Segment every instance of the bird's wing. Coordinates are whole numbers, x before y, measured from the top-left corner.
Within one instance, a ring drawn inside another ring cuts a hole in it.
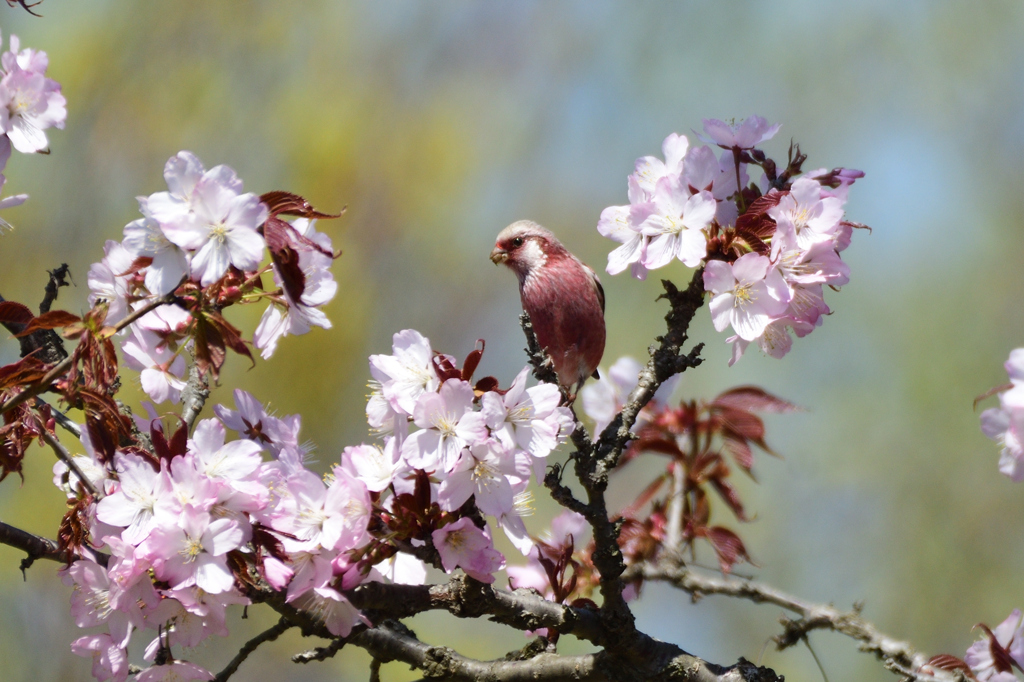
[[[602,314],[605,312],[605,295],[603,287],[596,273],[588,266],[582,265],[591,276],[601,306]]]

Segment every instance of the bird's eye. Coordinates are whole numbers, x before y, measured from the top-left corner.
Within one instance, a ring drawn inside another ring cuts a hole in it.
[[[521,237],[517,237],[513,239],[511,243],[513,247],[519,247],[523,245],[524,241],[525,240]]]

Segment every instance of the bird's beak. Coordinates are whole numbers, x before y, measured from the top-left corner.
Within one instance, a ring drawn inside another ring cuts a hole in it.
[[[497,246],[491,251],[490,258],[495,265],[500,264],[505,262],[508,258],[508,254],[505,250]]]

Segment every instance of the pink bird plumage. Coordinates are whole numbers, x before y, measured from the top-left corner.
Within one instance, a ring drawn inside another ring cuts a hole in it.
[[[523,309],[529,314],[540,346],[547,351],[562,386],[568,391],[577,392],[584,381],[594,374],[604,352],[606,334],[604,316],[604,291],[596,274],[565,248],[550,231],[531,221],[523,220],[512,223],[500,232],[490,256],[494,264],[504,263],[518,276]]]

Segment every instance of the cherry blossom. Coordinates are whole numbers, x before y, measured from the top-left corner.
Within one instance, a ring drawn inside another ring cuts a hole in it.
[[[755,253],[748,253],[731,264],[715,260],[707,264],[704,274],[705,288],[714,294],[710,305],[714,326],[719,332],[731,325],[739,337],[747,341],[756,339],[770,322],[785,312],[790,300],[790,293],[780,273],[772,265],[768,258]]]
[[[123,648],[115,644],[108,633],[83,636],[71,643],[72,652],[80,656],[93,658],[92,674],[98,681],[112,680],[116,682],[123,682],[128,679],[129,667],[127,653]]]
[[[115,469],[118,475],[119,487],[115,492],[103,498],[99,503],[96,510],[98,519],[111,525],[126,528],[120,535],[124,540],[133,544],[137,544],[146,538],[156,525],[156,508],[158,501],[172,489],[166,471],[156,471],[149,462],[136,455],[117,453],[115,457]]]
[[[482,442],[488,437],[484,416],[472,410],[474,399],[473,387],[467,382],[457,379],[450,379],[440,386],[439,393],[425,393],[420,395],[413,412],[415,425],[422,429],[409,435],[403,444],[402,455],[410,465],[421,469],[450,471],[456,463],[463,448]]]
[[[154,332],[135,328],[122,346],[126,365],[140,372],[141,385],[146,394],[157,403],[168,401],[177,402],[181,391],[185,386],[184,375],[186,371],[185,359],[165,345]]]
[[[770,125],[762,116],[752,116],[735,123],[728,123],[718,119],[702,119],[705,134],[706,134],[710,141],[726,149],[750,149],[773,137],[781,127],[781,124]]]
[[[66,118],[66,101],[57,82],[44,76],[48,63],[45,53],[26,49],[19,53],[18,37],[11,35],[10,50],[0,56],[4,72],[0,82],[0,131],[6,134],[14,148],[23,153],[32,153],[47,150],[48,143],[44,130],[50,127],[63,128]]]
[[[697,267],[707,254],[706,236],[702,231],[715,216],[716,202],[710,192],[704,191],[690,195],[687,189],[679,186],[677,181],[664,177],[656,186],[652,199],[653,210],[640,226],[640,231],[650,238],[643,264],[647,269],[662,268],[676,258],[689,267]]]
[[[210,515],[186,505],[176,524],[156,527],[140,548],[140,552],[151,560],[157,577],[170,583],[173,590],[194,585],[209,593],[219,593],[232,589],[235,580],[227,566],[225,554],[241,545],[243,534],[236,521],[225,519],[212,519]]]
[[[832,240],[843,216],[842,202],[838,198],[830,197],[822,198],[822,190],[819,182],[811,178],[798,178],[793,184],[789,193],[783,196],[778,205],[770,209],[767,214],[777,222],[779,232],[785,242],[803,250],[810,248],[815,243]]]
[[[152,262],[146,269],[145,284],[150,293],[156,296],[161,296],[174,290],[189,272],[189,262],[186,254],[180,247],[169,240],[157,221],[152,216],[148,208],[148,197],[137,197],[143,217],[127,224],[124,229],[124,238],[122,245],[134,258],[145,257],[152,258]]]
[[[486,392],[481,399],[481,413],[493,435],[507,449],[519,447],[538,458],[544,458],[573,431],[574,421],[570,409],[560,406],[561,393],[555,384],[540,384],[530,388],[525,387],[531,367],[527,366],[521,370],[504,396],[494,392]]]
[[[494,548],[488,530],[476,527],[470,518],[465,517],[432,532],[432,541],[440,556],[442,564],[446,572],[450,573],[457,567],[462,568],[467,575],[481,582],[489,584],[494,582],[493,573],[504,567],[504,557]]]
[[[101,262],[91,265],[87,278],[87,283],[91,293],[88,300],[90,305],[94,306],[101,301],[107,301],[108,309],[106,320],[107,324],[114,324],[124,318],[128,312],[128,284],[126,274],[131,268],[134,258],[120,243],[109,239],[104,248],[105,256]]]
[[[406,329],[395,334],[393,338],[393,355],[371,355],[369,359],[371,372],[375,380],[379,382],[382,394],[395,410],[400,410],[407,415],[411,415],[415,409],[419,398],[426,392],[436,391],[440,383],[431,363],[432,353],[429,340],[415,330]]]

